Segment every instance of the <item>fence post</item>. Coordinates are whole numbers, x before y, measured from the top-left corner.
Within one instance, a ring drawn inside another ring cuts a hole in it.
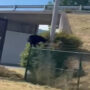
[[[32,48],[32,46],[30,46],[29,57],[29,59],[27,61],[25,73],[24,78],[27,82],[27,74],[29,63],[31,54]]]
[[[77,73],[78,73],[78,77],[77,84],[77,90],[79,90],[80,80],[80,74],[82,70],[82,55],[80,54],[79,67],[79,69]]]
[[[83,6],[81,5],[80,4],[79,10],[82,11],[83,10]]]

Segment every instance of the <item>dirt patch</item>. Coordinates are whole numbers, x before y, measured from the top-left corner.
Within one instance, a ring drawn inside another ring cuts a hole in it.
[[[8,69],[2,66],[0,66],[0,77],[6,77],[12,79],[23,79],[23,76],[22,75],[17,73],[14,71]]]

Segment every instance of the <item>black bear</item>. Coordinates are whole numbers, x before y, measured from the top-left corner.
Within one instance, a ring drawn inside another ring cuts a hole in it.
[[[28,41],[32,47],[33,45],[35,48],[37,44],[38,45],[40,42],[45,43],[47,40],[41,36],[37,35],[30,35],[28,39]]]

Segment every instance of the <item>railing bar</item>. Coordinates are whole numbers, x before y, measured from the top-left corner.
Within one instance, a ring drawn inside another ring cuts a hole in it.
[[[14,8],[12,7],[21,8],[44,8],[45,5],[0,5],[0,8]]]
[[[18,8],[44,8],[45,6],[48,7],[53,7],[53,5],[0,5],[0,8],[13,8],[15,6]],[[79,6],[59,6],[59,8],[66,8],[77,9],[81,7]],[[86,9],[90,8],[90,6],[83,6],[83,8],[88,8]]]
[[[47,51],[45,50],[52,51],[63,52],[70,53],[79,54],[90,55],[90,53],[82,52],[70,51],[57,50],[46,49],[34,48],[33,49]]]

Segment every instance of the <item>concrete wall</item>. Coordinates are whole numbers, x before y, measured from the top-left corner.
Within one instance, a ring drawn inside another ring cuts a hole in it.
[[[14,65],[19,65],[20,61],[20,55],[23,50],[24,50],[25,46],[26,42],[27,44],[27,39],[29,35],[29,34],[15,32],[9,31],[7,31],[5,41],[3,52],[2,57],[2,59],[1,63],[3,64],[7,64],[11,65],[9,64]]]
[[[22,22],[12,21],[8,21],[8,25],[7,30],[10,31],[20,32],[24,33],[28,33],[32,34],[37,32],[38,28],[38,25],[34,24],[20,23]]]

